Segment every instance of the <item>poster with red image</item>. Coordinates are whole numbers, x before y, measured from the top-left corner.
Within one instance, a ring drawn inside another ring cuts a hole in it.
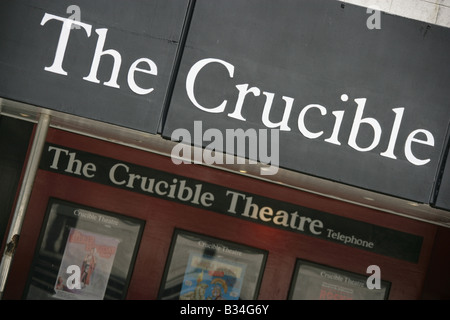
[[[71,228],[66,244],[60,267],[54,288],[55,292],[54,298],[77,300],[100,300],[104,298],[105,293],[118,245],[120,241],[115,238],[86,231],[75,228]]]

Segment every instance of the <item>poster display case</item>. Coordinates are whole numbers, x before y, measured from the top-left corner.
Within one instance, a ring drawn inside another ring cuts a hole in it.
[[[256,299],[258,292],[267,255],[265,251],[218,239],[176,229],[173,239],[163,279],[160,290],[159,299],[166,300],[247,300]]]
[[[289,295],[289,300],[384,300],[388,298],[390,287],[390,282],[380,280],[380,288],[368,289],[367,282],[370,275],[362,275],[330,267],[298,259],[295,268],[294,275]]]
[[[45,219],[36,250],[24,295],[26,299],[103,300],[125,299],[127,289],[143,229],[144,222],[133,218],[82,206],[57,199],[50,199]]]

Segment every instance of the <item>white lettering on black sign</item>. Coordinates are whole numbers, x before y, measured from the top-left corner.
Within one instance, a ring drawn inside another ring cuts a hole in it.
[[[377,119],[363,116],[367,98],[354,99],[357,107],[350,133],[347,142],[348,146],[360,152],[367,152],[373,150],[379,145],[383,130]],[[334,125],[332,129],[328,130],[329,136],[324,138],[326,128],[320,131],[312,132],[308,127],[306,120],[307,113],[319,112],[321,116],[326,117],[328,113],[327,107],[317,104],[309,104],[302,109],[297,120],[299,132],[308,139],[317,139],[322,137],[325,142],[336,145],[343,144],[338,138],[345,111],[343,110],[333,111]],[[208,106],[200,105],[195,96],[194,91],[197,76],[202,69],[213,63],[217,63],[223,65],[229,77],[233,79],[235,66],[221,59],[208,58],[196,62],[189,71],[186,80],[186,90],[188,98],[196,108],[209,113],[223,113],[229,101],[224,100],[217,106]],[[430,158],[420,159],[413,153],[413,144],[417,143],[434,147],[435,143],[433,134],[425,129],[419,128],[409,133],[403,144],[404,155],[409,162],[417,166],[425,165],[430,162]],[[292,131],[288,124],[294,102],[294,98],[283,96],[285,106],[281,122],[274,123],[269,120],[274,97],[274,93],[264,91],[261,93],[267,97],[261,117],[262,122],[266,128],[277,128],[282,131]],[[385,158],[398,159],[394,152],[398,141],[398,134],[400,129],[405,108],[392,108],[394,120],[392,127],[389,132],[389,141],[387,149],[379,154]],[[242,114],[245,99],[247,95],[260,96],[261,90],[257,87],[249,87],[249,84],[237,84],[237,97],[233,112],[228,113],[227,116],[241,121],[246,121]],[[370,126],[374,134],[369,146],[360,146],[357,141],[360,126]],[[348,95],[343,94],[340,99],[346,103],[349,99]]]
[[[65,147],[47,144],[44,151],[40,165],[41,169],[100,183],[186,205],[239,218],[271,227],[315,237],[336,243],[361,249],[417,263],[420,253],[423,239],[419,236],[389,229],[286,202],[232,189],[226,187],[157,170]],[[101,217],[88,211],[77,210],[74,214],[84,219],[95,220],[101,223],[117,223],[114,221],[106,221]],[[225,252],[228,248],[223,247]]]
[[[44,68],[46,71],[67,76],[68,74],[63,68],[64,57],[71,32],[75,32],[73,26],[81,27],[89,38],[91,35],[92,25],[68,18],[61,17],[47,13],[46,12],[40,24],[43,26],[49,21],[54,20],[61,21],[62,25],[57,47],[54,60],[52,65]],[[94,29],[98,36],[96,48],[93,57],[90,72],[87,76],[83,77],[84,80],[95,83],[100,83],[97,74],[101,58],[106,55],[112,57],[114,62],[110,80],[102,84],[113,88],[120,88],[118,81],[118,77],[122,62],[122,56],[117,50],[111,49],[104,49],[104,47],[108,31],[107,28]],[[136,72],[144,73],[155,76],[158,74],[157,65],[149,58],[142,57],[133,62],[129,68],[127,78],[128,85],[133,92],[139,95],[145,95],[152,92],[155,88],[142,88],[136,84],[135,77]]]

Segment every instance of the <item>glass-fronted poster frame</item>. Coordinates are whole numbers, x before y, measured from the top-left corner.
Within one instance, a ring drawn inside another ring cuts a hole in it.
[[[268,252],[236,243],[177,229],[174,234],[158,298],[163,300],[253,300],[257,298],[264,268]]]
[[[388,299],[391,283],[380,279],[380,289],[371,289],[367,287],[367,281],[371,274],[363,275],[307,261],[298,259],[295,267],[294,274],[289,293],[289,300],[384,300]]]
[[[144,226],[144,221],[130,217],[88,207],[57,199],[50,199],[24,294],[24,299],[37,300],[113,300],[125,298]]]

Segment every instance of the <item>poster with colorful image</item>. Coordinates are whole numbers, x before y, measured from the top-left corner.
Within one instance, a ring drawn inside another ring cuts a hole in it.
[[[180,294],[180,300],[237,300],[239,299],[246,268],[245,264],[233,262],[221,259],[215,259],[211,257],[196,253],[190,253],[189,260],[185,273]]]
[[[105,293],[118,245],[120,241],[114,238],[82,230],[75,228],[71,228],[66,244],[60,267],[54,288],[55,292],[54,297],[61,299],[84,300],[99,300],[104,298]]]

